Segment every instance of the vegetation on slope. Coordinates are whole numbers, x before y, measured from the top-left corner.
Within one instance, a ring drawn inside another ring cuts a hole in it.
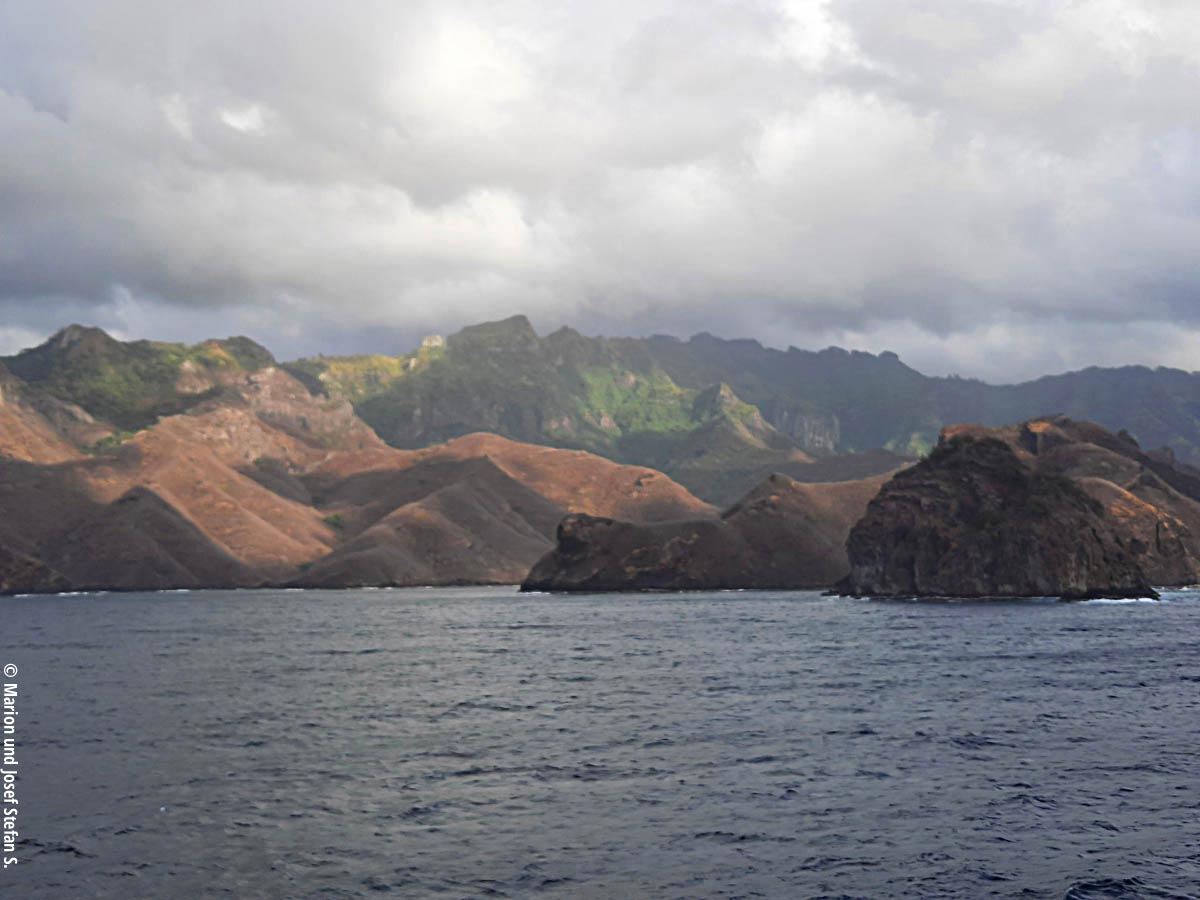
[[[1056,413],[1094,420],[1111,429],[1127,428],[1145,447],[1168,447],[1183,461],[1200,463],[1200,375],[1161,368],[1090,369],[1017,385],[993,386],[962,378],[929,378],[904,365],[894,354],[766,348],[752,340],[722,340],[703,333],[685,341],[669,338],[589,338],[567,328],[540,337],[523,316],[466,328],[446,339],[432,338],[409,354],[305,358],[285,367],[314,393],[350,401],[359,415],[393,446],[416,449],[477,431],[490,431],[521,441],[593,451],[617,460],[659,467],[705,494],[703,482],[717,468],[782,471],[804,479],[800,466],[812,458],[886,450],[907,458],[928,453],[943,425],[967,421],[990,425]],[[229,374],[271,364],[271,355],[248,339],[237,338],[194,345],[115,341],[99,330],[71,326],[43,345],[8,359],[12,372],[49,396],[76,403],[120,430],[131,431],[209,398]],[[734,400],[715,404],[709,401],[724,391]]]
[[[269,352],[248,338],[236,337],[220,341],[212,340],[194,345],[147,341],[120,342],[99,329],[70,325],[39,346],[3,360],[12,373],[59,400],[77,404],[93,416],[130,432],[151,424],[160,416],[182,411],[216,394],[223,376],[256,369],[275,363]]]
[[[426,370],[430,362],[442,357],[445,345],[436,340],[428,339],[416,352],[397,356],[389,356],[381,354],[362,354],[339,357],[318,356],[285,364],[284,368],[313,390],[359,402],[385,391],[398,380],[409,374]]]
[[[444,342],[430,339],[417,354],[404,357],[346,357],[303,360],[293,365],[322,390],[351,400],[359,413],[387,442],[400,447],[420,447],[480,430],[495,432],[517,440],[592,451],[622,461],[654,466],[669,473],[676,464],[704,458],[716,468],[753,451],[791,453],[795,442],[778,434],[757,409],[724,384],[680,384],[637,342],[588,339],[567,328],[540,338],[525,317],[466,328]],[[703,492],[703,477],[691,481]]]
[[[1111,429],[1128,428],[1145,447],[1169,446],[1183,460],[1200,463],[1200,375],[1161,368],[1090,369],[1016,385],[996,386],[969,379],[927,377],[903,364],[894,353],[875,354],[830,348],[818,352],[767,348],[753,340],[723,340],[704,333],[685,341],[672,338],[588,338],[566,327],[540,338],[523,316],[469,328],[448,338],[443,355],[411,370],[401,366],[396,378],[360,379],[355,386],[341,387],[336,377],[325,382],[329,390],[348,397],[385,440],[399,447],[418,447],[475,430],[492,430],[517,439],[592,450],[621,459],[670,468],[695,449],[702,428],[712,428],[712,417],[697,416],[690,406],[701,393],[723,383],[781,439],[815,457],[886,449],[903,456],[922,456],[934,446],[942,426],[967,420],[992,425],[1055,413],[1093,420]],[[740,414],[728,409],[715,418],[725,421]],[[321,365],[331,369],[338,362],[326,358]]]

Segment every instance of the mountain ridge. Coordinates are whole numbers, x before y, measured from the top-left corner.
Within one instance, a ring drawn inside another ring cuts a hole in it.
[[[808,473],[797,462],[884,451],[896,454],[893,467],[934,447],[942,427],[967,420],[993,426],[1051,413],[1094,421],[1111,430],[1128,429],[1144,446],[1168,448],[1181,460],[1200,464],[1200,374],[1162,366],[1091,367],[1004,386],[969,378],[925,376],[888,351],[877,354],[831,347],[818,351],[770,348],[753,339],[722,339],[703,331],[686,340],[662,335],[647,338],[587,337],[566,326],[540,337],[526,316],[471,325],[447,337],[431,336],[407,353],[312,357],[278,364],[313,393],[344,400],[391,446],[414,449],[484,430],[523,442],[590,451],[618,461],[659,468],[719,505],[735,500],[769,469],[806,481]],[[69,326],[41,346],[0,360],[18,375],[40,356],[62,355],[89,341],[108,349],[100,356],[122,358],[137,377],[119,374],[114,384],[135,383],[134,399],[113,405],[105,392],[79,388],[89,369],[71,377],[69,360],[58,371],[44,365],[30,384],[109,426],[115,442],[163,414],[191,408],[219,392],[227,378],[275,361],[266,349],[240,337],[191,345],[116,341],[98,330]],[[729,403],[704,403],[713,392],[730,394]],[[742,476],[725,477],[740,466]]]
[[[686,340],[660,335],[644,338],[586,337],[564,326],[540,338],[524,316],[471,327],[441,340],[438,352],[409,356],[393,377],[352,399],[360,413],[389,444],[416,446],[463,429],[496,431],[518,439],[560,446],[579,446],[620,460],[655,465],[671,474],[688,459],[689,435],[709,424],[691,404],[704,392],[724,384],[742,404],[754,408],[781,443],[814,457],[887,450],[903,457],[921,456],[935,445],[942,427],[967,420],[994,426],[1048,414],[1061,414],[1132,432],[1145,446],[1169,446],[1184,460],[1200,464],[1200,374],[1163,366],[1090,367],[1012,384],[990,384],[979,379],[921,374],[888,350],[878,354],[832,347],[817,351],[770,348],[753,339],[721,339],[703,331]],[[290,362],[316,376],[337,358]]]

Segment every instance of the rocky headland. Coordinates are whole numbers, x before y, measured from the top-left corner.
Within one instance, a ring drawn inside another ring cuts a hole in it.
[[[1067,477],[1102,506],[1107,522],[1122,538],[1148,579],[1160,587],[1200,583],[1200,470],[1176,460],[1169,450],[1144,452],[1134,438],[1126,432],[1113,433],[1093,423],[1076,421],[1064,416],[1050,416],[992,430],[965,424],[944,430],[943,441],[959,436],[991,437],[1006,442],[1024,466],[1037,473]]]
[[[1009,444],[994,437],[960,434],[944,439],[927,458],[893,477],[871,502],[862,520],[851,530],[847,544],[851,572],[839,587],[842,593],[880,597],[963,597],[968,598],[1050,596],[1070,598],[1151,596],[1155,592],[1137,559],[1136,538],[1068,476],[1041,472],[1022,462]]]
[[[521,586],[525,591],[572,591],[579,592],[722,589],[791,589],[828,587],[844,575],[849,566],[844,547],[847,534],[888,476],[838,483],[802,484],[782,475],[772,475],[719,517],[643,524],[587,515],[570,515],[558,526],[556,547],[535,565]]]
[[[571,516],[559,527],[557,547],[539,561],[523,584],[526,590],[587,591],[837,587],[843,593],[884,597],[1153,596],[1153,585],[1179,585],[1200,582],[1200,473],[1162,453],[1145,453],[1130,436],[1056,415],[994,430],[968,424],[945,429],[935,450],[925,460],[896,474],[832,484],[800,484],[775,474],[715,520],[638,524],[590,516]]]

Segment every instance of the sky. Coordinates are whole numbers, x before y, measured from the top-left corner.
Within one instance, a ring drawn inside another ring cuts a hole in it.
[[[736,0],[608,0],[604,3],[357,0],[341,4],[279,0],[8,0],[0,5],[0,354],[33,344],[71,321],[100,325],[120,337],[183,340],[248,333],[285,358],[321,352],[406,352],[424,335],[524,312],[543,333],[567,324],[587,334],[713,333],[781,347],[891,349],[920,371],[1011,381],[1090,365],[1149,364],[1200,370],[1200,6],[1192,0]]]

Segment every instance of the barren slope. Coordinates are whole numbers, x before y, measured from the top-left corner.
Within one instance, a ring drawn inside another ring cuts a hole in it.
[[[641,519],[712,515],[712,509],[659,472],[619,465],[590,454],[528,446],[491,435],[473,435],[419,452],[388,449],[343,401],[315,397],[284,371],[268,366],[246,373],[226,373],[220,390],[182,414],[167,416],[105,453],[84,457],[28,405],[0,404],[0,422],[19,421],[25,430],[9,429],[11,452],[0,454],[0,573],[3,590],[44,590],[61,585],[57,573],[74,587],[152,588],[283,583],[295,580],[326,585],[516,582],[551,544],[555,524],[567,511],[593,508]]]
[[[831,586],[849,571],[844,545],[847,534],[887,476],[878,476],[858,482],[803,484],[781,475],[772,475],[716,520],[706,518],[643,524],[585,515],[570,516],[558,527],[556,547],[536,564],[523,584],[524,590],[585,591],[672,590],[747,588],[814,588]]]

